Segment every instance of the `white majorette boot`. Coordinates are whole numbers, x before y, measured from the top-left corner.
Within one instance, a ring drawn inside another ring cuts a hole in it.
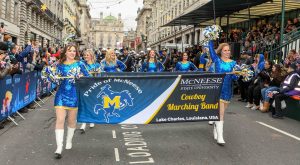
[[[60,159],[62,157],[61,155],[63,148],[64,131],[64,130],[65,129],[56,129],[55,132],[56,138],[57,148],[55,152],[55,157],[56,159]]]
[[[67,133],[66,144],[66,149],[71,149],[72,147],[72,141],[74,133],[74,132],[76,128],[72,128],[68,127]]]
[[[209,126],[210,125],[213,125],[214,123],[214,121],[208,121]]]
[[[213,132],[214,140],[217,140],[217,130],[215,122],[213,124]]]
[[[90,128],[94,128],[95,124],[94,123],[90,123]]]
[[[80,128],[81,134],[84,134],[85,133],[86,123],[82,123],[81,127]]]
[[[224,121],[217,121],[215,122],[216,126],[217,138],[217,143],[222,146],[226,145],[225,144],[225,142],[223,138],[223,127]]]

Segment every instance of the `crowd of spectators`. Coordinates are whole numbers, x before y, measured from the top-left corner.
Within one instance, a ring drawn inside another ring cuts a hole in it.
[[[5,35],[3,42],[0,42],[0,53],[1,51],[0,60],[1,65],[0,70],[0,79],[8,75],[20,74],[33,71],[35,70],[40,71],[46,66],[51,64],[55,62],[57,57],[59,57],[60,49],[56,48],[45,48],[47,47],[42,48],[39,42],[34,40],[30,40],[26,45],[18,45],[12,42],[10,35]]]

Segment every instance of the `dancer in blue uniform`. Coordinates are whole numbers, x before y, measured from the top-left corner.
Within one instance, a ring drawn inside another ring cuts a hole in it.
[[[188,61],[188,55],[185,51],[182,55],[182,61],[177,62],[176,64],[175,71],[187,72],[190,71],[197,71],[198,69],[192,62]]]
[[[91,49],[89,49],[85,51],[83,56],[84,60],[84,65],[85,63],[86,68],[91,75],[96,76],[97,76],[98,72],[99,74],[101,70],[101,68],[100,64],[96,62],[96,57],[95,55]],[[80,128],[82,134],[85,133],[86,123],[82,123],[81,127]],[[94,123],[90,123],[90,128],[92,128],[96,125]]]
[[[213,41],[209,41],[209,48],[210,54],[212,61],[215,65],[215,72],[218,73],[231,73],[233,74],[228,74],[225,76],[221,92],[220,99],[220,121],[218,121],[214,122],[214,137],[217,141],[218,144],[222,145],[226,144],[223,138],[223,134],[224,114],[225,110],[228,106],[232,97],[232,80],[237,80],[238,76],[234,75],[234,70],[233,70],[236,65],[236,62],[230,59],[231,54],[230,53],[230,48],[229,44],[225,43],[220,44],[217,50],[217,52],[215,52],[214,48]]]
[[[63,147],[64,129],[64,125],[67,112],[68,114],[68,126],[66,142],[66,149],[72,149],[72,139],[76,128],[77,108],[77,98],[75,84],[75,78],[79,78],[83,75],[86,76],[90,76],[83,63],[79,61],[79,54],[75,45],[67,45],[61,54],[61,57],[59,63],[55,69],[47,68],[45,70],[46,73],[51,80],[59,84],[59,87],[56,94],[54,104],[56,112],[56,127],[55,131],[56,137],[57,148],[55,152],[55,158],[60,160]]]
[[[110,51],[109,49],[105,56],[105,59],[102,60],[101,63],[102,70],[106,72],[121,72],[125,70],[126,69],[126,65],[121,61],[117,59],[116,55],[114,50],[110,49]]]
[[[160,72],[164,71],[164,65],[160,62],[157,60],[157,56],[154,50],[150,50],[147,56],[147,61],[142,64],[142,67],[141,72]]]

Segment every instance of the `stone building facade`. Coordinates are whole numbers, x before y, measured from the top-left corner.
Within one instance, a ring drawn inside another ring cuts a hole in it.
[[[26,44],[29,39],[35,39],[39,41],[42,46],[52,46],[60,43],[62,36],[62,32],[63,24],[62,20],[63,16],[63,9],[62,5],[63,0],[0,0],[0,22],[3,22],[5,25],[6,33],[12,35],[14,42],[22,45]],[[40,7],[44,4],[47,8],[43,11]]]
[[[138,14],[136,19],[137,23],[136,31],[137,35],[136,42],[137,40],[136,47],[136,51],[142,51],[146,50],[147,44],[147,39],[149,36],[149,34],[147,30],[147,24],[149,23],[151,14],[151,4],[152,0],[144,0],[143,3],[143,7],[142,9],[138,9],[137,14]]]
[[[185,45],[193,45],[199,43],[201,34],[201,27],[186,26],[182,26],[164,27],[164,25],[183,14],[184,13],[191,11],[198,7],[200,5],[207,2],[209,0],[149,0],[151,8],[151,12],[150,17],[147,21],[146,28],[147,33],[148,31],[147,38],[147,46],[157,50],[161,49],[167,45],[176,45],[177,50],[184,50]]]
[[[100,18],[96,19],[92,19],[92,24],[90,33],[92,37],[91,38],[92,47],[97,48],[122,48],[123,46],[124,30],[123,32],[124,26],[123,21],[121,17],[121,14],[118,14],[118,19],[114,16],[110,15],[105,17],[104,19],[103,14],[101,11],[100,16]]]

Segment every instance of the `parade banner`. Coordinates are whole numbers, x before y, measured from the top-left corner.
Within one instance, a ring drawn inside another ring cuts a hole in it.
[[[5,78],[0,80],[0,84],[1,88],[0,93],[0,102],[1,100],[0,108],[1,112],[0,121],[4,120],[5,119],[11,114],[12,108],[12,99],[14,96],[13,97],[12,86],[12,77],[10,76],[6,76]]]
[[[89,77],[83,77],[76,81],[78,101],[78,122],[105,124],[143,124],[158,123],[181,122],[204,121],[212,120],[213,121],[219,120],[219,97],[225,74],[182,73],[181,75],[175,74],[157,73],[153,74],[149,73],[135,74],[128,74],[128,75],[112,73],[101,74],[102,77],[93,78]]]
[[[16,74],[16,75],[13,76],[13,92],[15,96],[14,98],[13,96],[13,106],[12,113],[14,113],[19,110],[26,106],[32,102],[36,99],[37,87],[37,72],[28,72],[30,73],[25,73],[21,75]]]

